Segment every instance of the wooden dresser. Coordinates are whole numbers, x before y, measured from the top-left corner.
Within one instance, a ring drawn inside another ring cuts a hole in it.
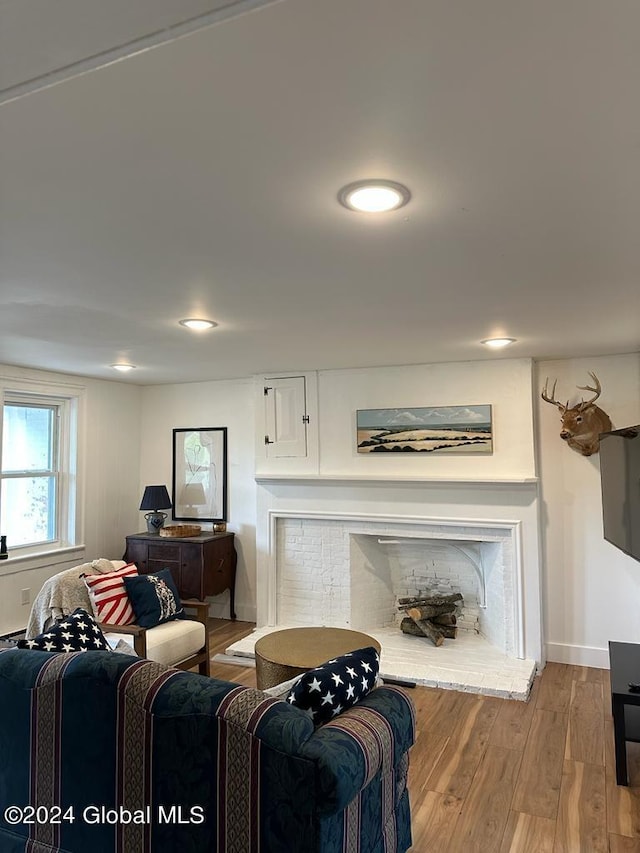
[[[126,537],[126,548],[123,560],[136,564],[141,574],[153,573],[163,568],[169,568],[182,598],[194,598],[200,600],[222,593],[226,589],[230,589],[230,618],[236,619],[234,603],[237,555],[235,550],[233,533],[226,532],[221,534],[205,533],[191,537],[162,537],[156,534],[142,533],[133,534]]]

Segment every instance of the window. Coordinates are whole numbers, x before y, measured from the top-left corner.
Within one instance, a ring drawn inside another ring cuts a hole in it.
[[[0,531],[7,536],[9,550],[24,554],[64,547],[75,543],[75,420],[76,408],[72,399],[36,394],[19,393],[5,390],[3,406],[0,481]]]

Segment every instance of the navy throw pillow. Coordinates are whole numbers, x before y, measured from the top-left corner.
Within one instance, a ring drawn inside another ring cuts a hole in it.
[[[375,648],[371,646],[359,649],[329,661],[305,673],[293,686],[287,698],[288,702],[294,706],[311,712],[315,725],[326,722],[356,703],[370,692],[375,686],[379,669],[379,656]]]
[[[157,572],[150,574],[127,576],[122,577],[135,615],[135,623],[142,627],[149,628],[177,618],[183,618],[184,612],[179,595],[169,568],[164,568]]]
[[[111,650],[94,617],[82,608],[77,608],[73,613],[59,620],[47,631],[29,640],[22,639],[17,642],[18,648],[32,649],[56,652],[69,652],[93,650]]]

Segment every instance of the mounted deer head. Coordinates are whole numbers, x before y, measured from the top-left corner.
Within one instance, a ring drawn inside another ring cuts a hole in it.
[[[589,386],[576,386],[581,390],[592,391],[595,395],[589,400],[584,400],[570,408],[568,400],[565,406],[555,399],[556,380],[549,396],[547,388],[548,384],[548,377],[541,395],[543,400],[557,406],[561,414],[562,428],[559,436],[567,442],[570,447],[585,456],[591,456],[599,451],[599,434],[611,430],[612,426],[609,416],[594,403],[601,393],[601,385],[595,373],[589,372],[595,387]]]

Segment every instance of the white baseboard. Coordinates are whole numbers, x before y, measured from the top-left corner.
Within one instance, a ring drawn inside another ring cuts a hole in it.
[[[557,643],[546,643],[546,653],[547,661],[599,668],[605,669],[609,669],[609,656],[608,649]]]

